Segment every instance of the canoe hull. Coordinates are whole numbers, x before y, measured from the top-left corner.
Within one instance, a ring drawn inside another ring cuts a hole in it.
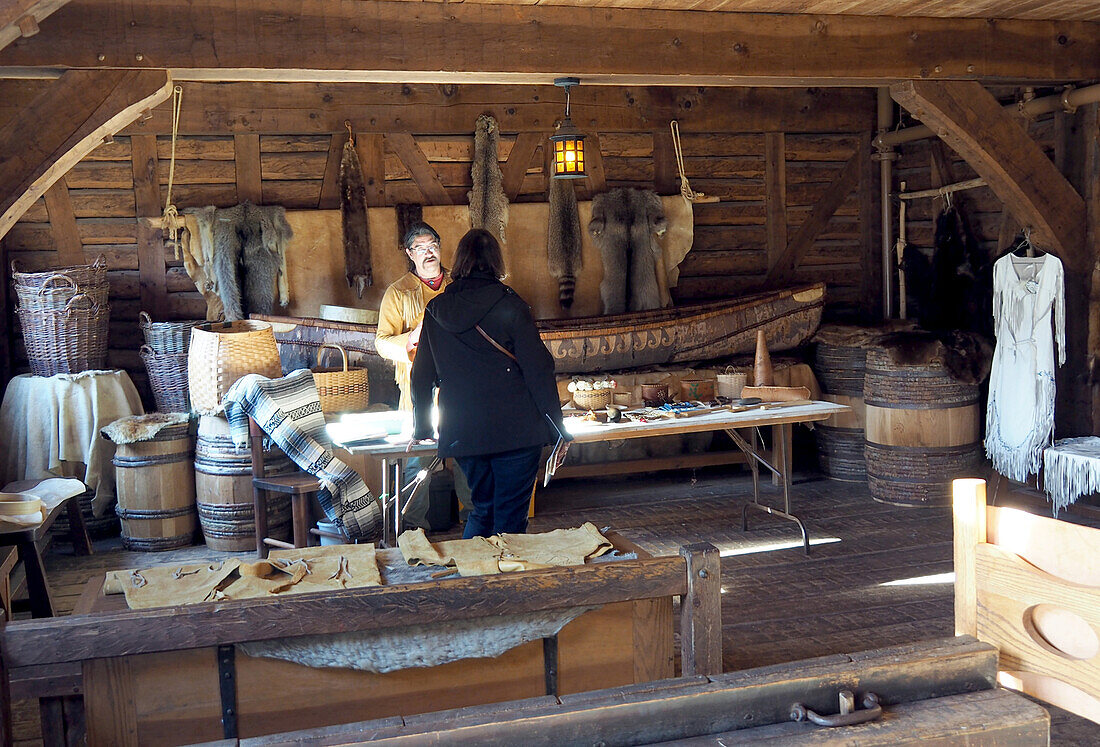
[[[820,322],[824,304],[824,284],[816,284],[724,301],[613,316],[538,321],[540,334],[555,360],[555,369],[560,375],[622,370],[652,365],[685,363],[720,358],[754,351],[757,331],[763,329],[771,352],[786,350],[802,344],[814,334]],[[322,344],[340,344],[348,350],[351,364],[367,367],[372,401],[397,401],[392,364],[378,355],[374,345],[376,326],[308,318],[256,316],[273,323],[285,370],[317,366],[317,352]]]

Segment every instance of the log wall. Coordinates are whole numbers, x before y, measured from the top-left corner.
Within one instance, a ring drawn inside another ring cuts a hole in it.
[[[671,117],[680,121],[685,170],[693,189],[720,198],[718,203],[695,205],[695,246],[681,267],[677,303],[735,295],[760,289],[777,259],[811,217],[808,240],[786,282],[825,280],[828,284],[828,317],[874,317],[879,301],[877,166],[860,160],[858,179],[833,214],[814,215],[814,208],[832,188],[851,159],[870,152],[875,98],[870,89],[630,89],[591,87],[573,92],[573,117],[600,150],[592,178],[576,183],[580,199],[611,187],[642,187],[673,195],[681,188],[668,127]],[[473,122],[482,111],[496,115],[503,133],[499,154],[513,201],[546,201],[549,177],[544,142],[563,111],[561,90],[550,87],[273,84],[185,84],[172,199],[179,209],[208,205],[228,206],[244,199],[298,209],[338,207],[338,155],[347,135],[342,120],[352,120],[366,176],[377,180],[367,199],[381,205],[464,203],[469,188]],[[54,199],[38,199],[1,242],[6,256],[28,270],[57,265],[62,255],[106,256],[110,269],[112,316],[109,364],[126,368],[140,381],[138,312],[144,308],[159,320],[202,317],[205,306],[180,264],[165,254],[159,235],[141,226],[138,217],[159,214],[166,196],[171,148],[170,109],[165,104],[78,163],[54,189]],[[0,81],[2,121],[37,90],[38,82]],[[13,357],[18,371],[20,342]]]

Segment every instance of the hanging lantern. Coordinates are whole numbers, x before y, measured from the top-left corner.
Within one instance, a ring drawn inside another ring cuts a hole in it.
[[[556,78],[554,84],[566,90],[566,104],[565,117],[550,140],[553,148],[553,177],[561,179],[583,178],[587,176],[584,145],[585,135],[579,132],[570,119],[570,101],[569,92],[571,87],[579,84],[579,79],[574,77]]]

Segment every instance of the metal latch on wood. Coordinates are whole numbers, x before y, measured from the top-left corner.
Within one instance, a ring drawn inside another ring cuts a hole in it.
[[[879,718],[882,714],[878,696],[873,693],[865,694],[862,701],[863,709],[857,710],[855,706],[855,697],[851,690],[844,690],[839,693],[839,703],[840,713],[828,716],[823,716],[808,708],[802,703],[793,704],[790,711],[791,721],[800,722],[808,720],[820,726],[832,727],[847,726],[865,723]]]

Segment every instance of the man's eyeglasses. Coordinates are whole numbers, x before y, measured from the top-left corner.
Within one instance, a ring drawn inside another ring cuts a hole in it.
[[[412,246],[409,250],[414,253],[423,255],[429,252],[438,253],[440,249],[440,244],[432,242],[432,243]]]

